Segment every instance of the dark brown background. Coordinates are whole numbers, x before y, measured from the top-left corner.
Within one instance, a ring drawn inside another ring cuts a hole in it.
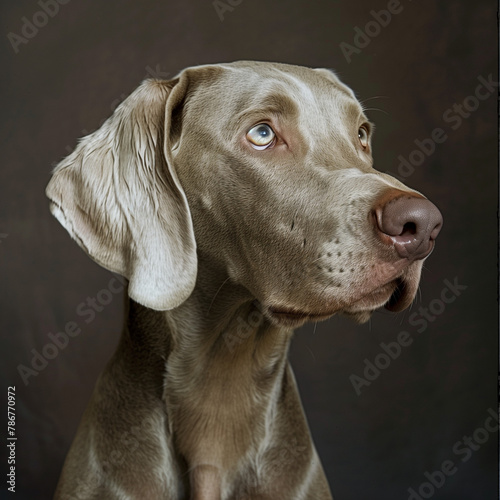
[[[24,16],[30,19],[41,7],[34,1],[4,2],[2,17],[2,165],[3,179],[0,190],[0,246],[2,351],[2,400],[5,405],[7,385],[17,386],[17,498],[50,499],[64,458],[97,376],[113,349],[121,327],[122,301],[118,296],[88,325],[76,311],[77,304],[106,287],[111,275],[90,261],[49,213],[44,191],[51,168],[81,136],[96,128],[152,69],[167,78],[188,65],[244,59],[270,60],[336,69],[362,100],[381,96],[366,103],[377,126],[374,145],[375,165],[381,170],[396,173],[399,154],[407,157],[415,147],[414,140],[427,138],[435,127],[443,127],[450,137],[405,181],[437,203],[446,222],[435,251],[425,264],[420,294],[412,312],[439,297],[446,278],[469,287],[419,335],[409,321],[409,311],[398,315],[376,314],[370,323],[359,327],[340,317],[297,332],[291,355],[311,429],[337,500],[408,499],[407,489],[425,481],[424,472],[437,470],[447,458],[456,462],[458,469],[435,494],[434,499],[492,499],[497,497],[497,432],[465,464],[453,452],[454,444],[483,425],[489,408],[497,407],[496,223],[497,183],[496,161],[497,94],[492,95],[454,132],[442,118],[445,111],[474,93],[478,76],[497,78],[496,3],[483,0],[420,1],[402,0],[403,11],[348,64],[339,47],[340,42],[353,43],[354,26],[362,27],[371,19],[370,10],[386,9],[387,0],[368,1],[280,2],[242,0],[221,22],[211,1],[153,2],[71,0],[15,54],[7,37],[8,32],[20,33]],[[379,343],[393,341],[401,330],[408,330],[415,342],[357,397],[348,376],[362,373],[364,358],[372,360],[380,351]],[[84,330],[25,387],[17,371],[18,364],[30,365],[32,349],[40,350],[68,321],[77,321]],[[4,479],[8,467],[2,454],[1,469]],[[0,496],[7,498],[6,486],[2,481]],[[3,413],[0,429],[6,429],[6,417]]]

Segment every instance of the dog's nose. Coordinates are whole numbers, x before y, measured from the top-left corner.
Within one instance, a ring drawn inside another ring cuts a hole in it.
[[[434,241],[440,232],[443,222],[442,216],[438,208],[431,202],[425,198],[400,191],[396,191],[385,197],[385,200],[376,207],[375,214],[377,228],[384,242],[393,244],[400,257],[415,260],[422,259],[429,255],[434,245]]]

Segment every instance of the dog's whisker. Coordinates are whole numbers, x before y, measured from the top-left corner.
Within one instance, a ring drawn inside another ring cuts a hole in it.
[[[316,358],[315,354],[314,353],[309,347],[310,346],[306,346],[309,351],[310,352],[312,357],[315,362],[317,361]]]
[[[389,116],[389,113],[384,110],[383,110],[379,108],[365,108],[364,111],[378,111],[383,113]]]
[[[361,105],[362,105],[366,102],[375,99],[387,99],[390,97],[388,96],[374,96],[372,97],[371,97],[364,99],[360,101]]]

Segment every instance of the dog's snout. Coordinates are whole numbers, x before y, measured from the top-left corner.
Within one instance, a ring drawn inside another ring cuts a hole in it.
[[[422,259],[429,255],[434,246],[434,242],[440,231],[444,220],[439,210],[432,202],[418,195],[394,191],[384,198],[377,206],[374,211],[376,222],[376,228],[385,242],[393,244],[399,256],[413,260]]]

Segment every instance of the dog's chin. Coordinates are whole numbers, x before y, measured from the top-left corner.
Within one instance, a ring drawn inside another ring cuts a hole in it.
[[[290,328],[297,328],[307,322],[317,322],[325,320],[337,313],[342,313],[358,323],[364,323],[368,321],[372,313],[378,308],[384,306],[391,298],[397,287],[396,283],[391,282],[365,295],[348,305],[338,303],[333,306],[330,304],[321,311],[312,312],[296,308],[280,307],[276,307],[270,306],[266,308],[266,314],[273,324]]]
[[[356,301],[352,306],[342,311],[342,313],[359,324],[365,323],[369,320],[374,311],[382,307],[392,312],[399,312],[410,306],[414,299],[418,286],[419,280],[419,276],[409,276],[411,277],[398,278]]]
[[[371,310],[370,310],[355,312],[344,311],[343,310],[342,315],[348,318],[358,324],[363,324],[369,321],[375,309]]]
[[[390,303],[395,294],[399,296],[398,291],[400,279],[396,279],[382,286],[363,296],[342,310],[341,313],[345,316],[359,324],[367,323],[374,311]]]
[[[326,313],[311,313],[293,308],[277,308],[272,306],[266,307],[266,315],[271,322],[276,325],[288,328],[296,328],[301,326],[307,322],[316,322],[326,320],[338,311]]]
[[[379,287],[348,305],[338,306],[322,312],[309,312],[295,308],[277,307],[269,306],[265,309],[266,315],[273,324],[289,328],[297,328],[307,322],[316,322],[325,320],[339,312],[359,324],[366,323],[377,309],[383,307],[392,312],[398,312],[407,308],[413,301],[418,287],[419,279],[419,273],[409,273],[411,274],[396,279]]]

